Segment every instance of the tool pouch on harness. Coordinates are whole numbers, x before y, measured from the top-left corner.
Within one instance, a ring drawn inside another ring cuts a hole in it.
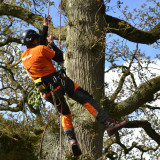
[[[40,92],[41,92],[46,89],[46,85],[43,83],[41,78],[37,78],[39,79],[34,80],[34,82],[36,86],[36,87],[39,91]]]
[[[38,91],[40,92],[41,96],[43,96],[45,98],[49,96],[51,92],[51,90],[56,89],[60,86],[63,86],[64,84],[64,79],[67,77],[65,73],[65,69],[63,68],[61,68],[61,69],[49,75],[38,78],[35,80],[34,81],[35,84]]]

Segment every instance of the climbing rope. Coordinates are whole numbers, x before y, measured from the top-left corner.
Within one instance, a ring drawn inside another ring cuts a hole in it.
[[[59,47],[61,50],[61,19],[62,9],[61,5],[62,7],[62,1],[60,0],[60,21],[59,34]]]
[[[60,160],[62,160],[62,107],[61,105],[61,109],[60,122]],[[62,10],[61,9],[62,1],[60,0],[60,21],[59,34],[59,47],[61,50],[61,14]],[[60,69],[60,71],[61,71],[61,70]]]
[[[41,102],[41,97],[39,92],[35,86],[34,89],[30,91],[27,97],[28,104],[36,107],[36,108],[40,106]]]
[[[50,15],[50,13],[49,15],[50,11],[50,0],[48,0],[48,19]],[[50,31],[50,19],[48,22],[48,34],[49,36],[51,32]]]
[[[51,114],[53,110],[53,109],[55,105],[55,109],[57,106],[55,97],[55,93],[53,89],[52,85],[49,86],[52,88],[49,88],[53,91],[51,93],[53,100],[54,106],[52,103],[52,107],[50,111],[49,115],[47,119],[47,122],[44,129],[41,139],[39,151],[38,160],[40,160],[41,150],[42,150],[42,146],[44,135],[46,130],[51,117]],[[61,106],[60,125],[60,160],[62,160],[62,106]],[[61,8],[62,3],[61,0],[60,1],[60,20],[59,35],[59,47],[61,50],[61,11],[62,13]],[[59,75],[65,74],[66,75],[65,69],[62,65],[58,71],[57,71]],[[48,1],[48,17],[49,17],[50,1]],[[50,35],[50,22],[47,23],[49,23],[48,28],[48,35]],[[59,104],[61,105],[61,103]],[[38,103],[38,100],[37,101]]]
[[[43,132],[41,137],[40,148],[39,149],[38,160],[40,160],[41,153],[43,141],[44,135],[47,128],[49,122],[51,118],[51,114],[53,110],[53,106],[52,105],[48,118],[47,119],[47,123],[46,124]]]

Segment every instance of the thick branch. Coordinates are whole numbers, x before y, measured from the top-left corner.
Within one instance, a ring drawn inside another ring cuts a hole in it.
[[[107,32],[111,32],[116,34],[130,41],[138,43],[151,44],[155,42],[159,39],[160,39],[160,23],[155,26],[154,28],[149,31],[145,31],[147,32],[138,29],[134,27],[125,21],[122,20],[111,16],[110,15],[106,15],[106,17],[105,17],[108,29]]]
[[[151,126],[151,124],[147,121],[134,121],[132,122],[128,122],[128,125],[127,123],[126,128],[140,128],[140,127],[144,129],[148,136],[149,136],[154,140],[160,145],[160,135],[157,133],[155,131]]]
[[[31,24],[40,30],[41,30],[41,29],[43,22],[43,17],[34,14],[27,9],[23,8],[19,6],[7,4],[3,3],[4,4],[0,4],[0,16],[5,15],[16,17],[21,19]]]
[[[23,8],[19,6],[7,4],[2,3],[1,5],[0,3],[0,16],[6,15],[16,17],[32,25],[36,28],[41,31],[43,23],[43,17],[39,16],[41,15],[34,14],[27,9]],[[53,28],[55,27],[51,26],[51,31],[53,35],[54,38],[58,40],[59,36],[59,29],[57,28]],[[61,30],[61,40],[65,40],[66,36],[65,35],[65,27],[62,27]]]
[[[130,97],[123,101],[117,104],[115,108],[114,112],[120,111],[121,109],[122,113],[121,111],[121,116],[123,116],[127,115],[131,113],[146,103],[149,102],[154,99],[154,97],[153,95],[160,90],[160,76],[159,76],[157,77],[156,77],[140,85]],[[120,114],[119,112],[118,114]]]
[[[16,100],[8,99],[0,97],[0,100],[7,102],[7,105],[5,105],[1,104],[0,107],[0,111],[7,111],[16,112],[23,111],[25,103],[26,103],[27,99],[27,95],[25,95],[23,96],[25,97],[20,100]],[[34,108],[31,104],[30,106],[27,102],[29,108],[31,112],[37,115],[40,115],[40,110],[36,108]],[[14,107],[10,106],[12,105],[15,104],[17,105]]]
[[[14,75],[11,69],[9,68],[6,67],[8,66],[2,66],[1,64],[0,68],[4,69],[6,71],[10,73],[8,74],[10,74],[13,81],[15,81]]]
[[[102,105],[104,106],[104,110],[106,110],[111,116],[116,118],[117,119],[123,116],[130,114],[136,110],[140,107],[141,107],[148,102],[154,100],[154,94],[160,90],[160,76],[158,76],[140,85],[135,91],[132,95],[125,100],[118,103],[117,104],[112,102],[112,101],[107,98],[109,97],[107,97],[101,101]]]
[[[7,105],[8,106],[1,105],[0,107],[0,111],[5,111],[18,112],[23,110],[23,106],[17,104],[16,107],[10,107]]]
[[[6,40],[0,43],[0,47],[1,47],[8,44],[9,43],[13,42],[20,43],[20,39],[11,37],[8,37]]]

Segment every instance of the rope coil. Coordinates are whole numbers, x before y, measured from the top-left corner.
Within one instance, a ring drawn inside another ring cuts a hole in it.
[[[37,108],[41,103],[41,97],[39,92],[36,87],[31,91],[30,91],[27,97],[28,104],[36,107]]]

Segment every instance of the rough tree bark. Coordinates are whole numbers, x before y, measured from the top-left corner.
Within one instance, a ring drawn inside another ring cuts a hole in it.
[[[94,96],[98,103],[103,96],[104,92],[104,71],[105,59],[104,55],[105,47],[105,34],[104,27],[103,23],[105,14],[105,7],[103,1],[91,0],[86,0],[85,2],[82,0],[78,0],[76,4],[74,0],[65,0],[66,6],[64,10],[68,18],[67,28],[66,47],[66,56],[65,54],[66,62],[67,74],[78,84],[87,91]],[[96,159],[101,156],[102,152],[103,140],[103,136],[104,128],[100,124],[96,123],[91,117],[88,112],[79,105],[75,103],[71,109],[74,113],[76,117],[74,120],[76,128],[76,133],[77,135],[84,154],[89,153],[92,159]]]
[[[78,84],[83,88],[93,95],[99,104],[101,98],[104,96],[104,80],[105,50],[105,34],[104,27],[103,23],[105,14],[105,7],[103,1],[91,0],[84,1],[80,0],[76,2],[76,4],[74,0],[66,0],[64,10],[68,18],[68,22],[66,28],[66,40],[65,65],[67,69],[67,75]],[[72,118],[74,123],[75,129],[76,134],[81,147],[82,148],[83,156],[87,157],[87,159],[97,160],[98,158],[102,156],[103,141],[104,127],[100,124],[89,114],[87,110],[80,105],[74,102],[69,100],[70,109],[73,114]],[[57,150],[53,156],[58,158],[56,154]]]

